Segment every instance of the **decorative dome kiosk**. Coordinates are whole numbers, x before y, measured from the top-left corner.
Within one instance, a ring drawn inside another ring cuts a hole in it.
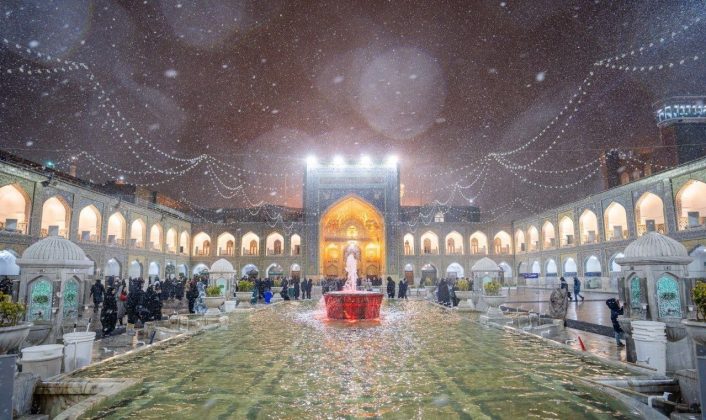
[[[71,241],[55,236],[50,236],[35,243],[27,248],[17,262],[20,268],[20,283],[18,300],[27,306],[26,320],[34,323],[33,331],[51,329],[46,339],[39,339],[43,343],[54,343],[65,331],[69,333],[75,324],[86,325],[87,321],[83,319],[83,312],[90,287],[90,278],[94,273],[94,262],[88,259],[83,250]],[[31,331],[30,341],[33,335]]]
[[[624,257],[615,259],[625,276],[619,280],[618,286],[620,299],[624,306],[624,315],[618,319],[626,335],[628,361],[637,362],[633,337],[633,321],[654,321],[666,324],[667,345],[666,350],[666,372],[673,372],[682,369],[689,369],[695,366],[685,328],[680,321],[688,316],[686,308],[690,300],[688,287],[685,278],[687,274],[687,265],[692,262],[685,247],[675,240],[655,232],[648,232],[628,245],[624,252]]]
[[[484,288],[486,284],[496,281],[502,283],[503,275],[503,270],[491,259],[487,257],[484,257],[479,260],[471,267],[471,271],[473,284],[473,305],[476,310],[486,312],[490,307],[485,298],[481,299],[485,294]]]
[[[236,272],[232,264],[225,259],[221,258],[213,263],[209,271],[210,284],[219,286],[222,290],[224,296],[228,296],[232,288]]]

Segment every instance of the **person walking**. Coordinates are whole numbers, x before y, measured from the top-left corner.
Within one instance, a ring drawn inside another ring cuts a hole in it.
[[[117,319],[120,325],[123,326],[123,319],[126,313],[127,292],[124,286],[120,288],[117,300]]]
[[[624,314],[624,309],[619,300],[615,298],[611,298],[606,301],[606,304],[609,308],[611,312],[610,318],[613,325],[614,333],[616,344],[619,348],[625,346],[622,342],[624,332],[621,327],[618,321],[618,317]]]
[[[105,337],[110,335],[115,329],[117,318],[117,304],[115,294],[115,290],[111,285],[107,290],[101,312],[100,320],[102,327],[102,336]]]
[[[578,277],[574,276],[573,279],[574,282],[573,286],[574,294],[574,298],[575,302],[578,302],[578,298],[580,297],[582,302],[584,301],[584,297],[580,294],[581,288],[581,282],[578,278]]]
[[[395,283],[393,279],[389,276],[387,278],[387,285],[386,287],[387,295],[389,299],[393,299],[395,296]]]
[[[311,300],[312,299],[311,295],[313,287],[313,281],[310,277],[307,281],[307,299]]]
[[[101,283],[100,279],[96,279],[95,284],[91,287],[89,296],[92,296],[94,304],[94,308],[93,309],[94,313],[98,312],[99,306],[103,301],[105,292],[105,287]]]

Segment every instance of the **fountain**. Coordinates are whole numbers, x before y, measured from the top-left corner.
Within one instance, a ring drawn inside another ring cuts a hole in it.
[[[327,317],[331,319],[360,320],[366,319],[375,319],[379,318],[380,308],[384,294],[376,292],[357,291],[357,263],[356,252],[359,252],[358,248],[353,244],[346,249],[347,256],[346,263],[347,280],[342,291],[330,292],[324,295]]]

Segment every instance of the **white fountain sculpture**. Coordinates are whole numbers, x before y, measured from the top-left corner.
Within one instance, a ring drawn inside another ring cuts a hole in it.
[[[347,280],[343,288],[344,291],[357,291],[357,259],[353,253],[349,253],[346,262]]]

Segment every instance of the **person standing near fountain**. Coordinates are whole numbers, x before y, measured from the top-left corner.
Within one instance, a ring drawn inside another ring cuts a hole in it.
[[[94,306],[94,313],[98,312],[99,306],[102,303],[105,291],[105,287],[101,284],[100,279],[96,279],[95,284],[91,287],[90,294],[93,298]]]

